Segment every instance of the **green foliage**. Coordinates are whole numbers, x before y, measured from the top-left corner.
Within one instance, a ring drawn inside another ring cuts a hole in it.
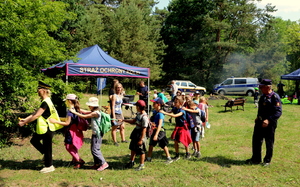
[[[134,1],[123,1],[118,8],[111,12],[109,22],[106,26],[106,29],[109,34],[108,50],[111,56],[125,63],[133,66],[146,67],[151,68],[151,80],[156,80],[160,78],[160,69],[161,65],[159,59],[163,52],[164,46],[160,39],[159,33],[158,31],[160,27],[159,24],[160,22],[153,17],[149,16],[151,9],[147,1],[132,0]]]
[[[208,1],[188,0],[184,1],[178,0],[173,0],[169,6],[170,13],[167,18],[161,33],[165,42],[168,46],[167,50],[167,54],[164,60],[163,70],[166,71],[167,79],[176,79],[184,77],[190,78],[194,82],[210,86],[214,83],[218,82],[223,73],[223,67],[230,62],[231,59],[235,59],[235,56],[246,56],[254,52],[259,38],[257,33],[260,29],[265,27],[272,17],[268,13],[274,11],[274,7],[269,7],[264,10],[257,8],[254,3],[245,0],[229,1],[218,1],[220,0]],[[251,66],[251,64],[242,68],[249,67],[243,71],[254,76],[257,72],[249,69]],[[236,67],[233,71],[239,71]],[[250,60],[245,62],[252,62]]]
[[[50,62],[64,60],[65,56],[63,54],[65,50],[63,43],[60,42],[51,37],[48,32],[54,32],[58,30],[64,20],[72,18],[65,12],[66,4],[56,1],[52,2],[47,0],[30,0],[26,1],[20,0],[9,0],[0,4],[0,16],[1,20],[0,25],[1,28],[0,33],[0,48],[1,64],[8,63],[18,63],[28,70],[35,70],[36,73]]]

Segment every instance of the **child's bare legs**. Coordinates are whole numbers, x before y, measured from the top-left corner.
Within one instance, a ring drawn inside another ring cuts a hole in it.
[[[132,168],[134,166],[134,162],[136,154],[136,152],[131,150],[131,154],[129,164],[128,162],[125,166],[125,168]]]
[[[180,159],[179,152],[179,142],[175,140],[174,141],[175,154],[176,153],[175,157],[173,157],[173,160],[176,161],[179,159]]]
[[[130,159],[133,163],[134,162],[136,154],[134,150],[133,152],[131,149],[131,154]]]
[[[147,157],[151,158],[152,156],[153,149],[153,145],[149,145],[149,149],[148,152]]]
[[[193,142],[195,150],[195,151],[199,152],[200,150],[200,142],[199,141],[195,141]]]
[[[175,140],[174,141],[174,146],[176,154],[179,154],[179,142]]]
[[[144,164],[145,158],[145,154],[141,154],[140,157],[140,163],[141,165]]]
[[[189,146],[187,146],[185,147],[186,153],[189,153]]]
[[[170,156],[169,151],[167,146],[166,145],[163,149],[165,153],[167,158],[171,157]],[[149,149],[150,149],[150,148],[149,147]]]

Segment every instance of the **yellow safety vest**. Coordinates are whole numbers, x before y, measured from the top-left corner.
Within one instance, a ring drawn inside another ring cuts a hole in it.
[[[36,132],[38,134],[45,134],[47,131],[48,125],[50,130],[51,131],[55,131],[60,129],[63,128],[63,125],[50,123],[49,120],[51,118],[55,119],[59,121],[60,121],[60,119],[56,109],[53,104],[50,98],[49,97],[45,99],[41,102],[46,102],[50,110],[51,115],[46,119],[42,116],[38,117],[37,121]]]

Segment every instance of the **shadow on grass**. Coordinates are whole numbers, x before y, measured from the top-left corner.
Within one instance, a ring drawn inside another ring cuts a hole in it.
[[[229,168],[233,165],[248,165],[245,162],[245,160],[239,160],[229,159],[223,156],[217,156],[213,157],[201,157],[198,161],[208,162],[209,163],[216,164],[222,167],[226,167]]]
[[[0,162],[0,170],[6,169],[15,170],[25,169],[32,170],[39,170],[43,168],[44,166],[43,162],[40,160],[27,160],[21,161],[9,160],[5,160],[1,159]],[[129,161],[130,155],[126,155],[122,156],[119,156],[105,157],[105,159],[113,160],[108,162],[109,166],[109,168],[107,169],[120,170],[124,170],[125,168],[124,169],[125,164]],[[53,166],[56,168],[64,167],[68,168],[72,168],[73,166],[70,161],[69,161],[54,159],[53,162]],[[89,168],[95,164],[92,162],[87,162],[79,169],[84,169],[91,170],[91,168]],[[139,159],[139,156],[136,158]]]

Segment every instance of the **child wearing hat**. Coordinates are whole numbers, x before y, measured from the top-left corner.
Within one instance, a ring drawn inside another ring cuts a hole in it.
[[[130,136],[131,141],[129,147],[131,151],[130,161],[125,165],[125,168],[131,168],[134,166],[134,162],[136,155],[140,155],[140,165],[135,169],[138,171],[142,170],[146,167],[144,166],[146,147],[145,143],[146,141],[146,129],[148,126],[149,120],[146,111],[145,112],[146,107],[146,103],[142,100],[138,100],[135,105],[136,105],[137,115],[135,119],[127,120],[124,119],[123,121],[131,124],[135,124],[136,125],[132,132]]]
[[[161,98],[157,98],[153,100],[150,101],[153,102],[153,109],[154,107],[153,115],[151,118],[154,126],[154,130],[152,135],[150,138],[149,148],[147,157],[147,161],[151,161],[151,160],[153,149],[157,144],[163,149],[166,155],[167,159],[165,163],[168,164],[172,163],[173,161],[170,156],[169,151],[167,146],[169,143],[168,138],[167,140],[165,129],[163,128],[164,124],[164,114],[160,112],[162,109],[163,104],[163,100]]]
[[[91,146],[91,152],[93,156],[94,161],[94,165],[90,168],[92,169],[96,169],[98,171],[102,171],[109,167],[108,163],[106,162],[100,149],[102,142],[103,133],[100,130],[98,124],[100,124],[101,114],[99,110],[98,98],[94,97],[90,97],[88,102],[86,103],[91,111],[89,114],[84,115],[79,113],[74,109],[70,109],[71,112],[77,115],[82,118],[87,119],[91,118],[91,122],[90,124],[92,129]]]
[[[65,141],[65,147],[72,157],[72,161],[70,162],[74,165],[74,169],[78,169],[83,166],[85,162],[81,159],[78,152],[80,148],[81,148],[83,144],[83,140],[84,136],[82,131],[78,129],[78,116],[70,111],[70,109],[75,109],[76,111],[77,112],[82,113],[81,109],[80,108],[78,99],[76,95],[74,94],[68,94],[64,100],[68,109],[67,114],[66,120],[64,121],[58,121],[52,118],[48,120],[52,123],[57,123],[59,124],[67,127],[65,133],[65,138],[64,143]]]

